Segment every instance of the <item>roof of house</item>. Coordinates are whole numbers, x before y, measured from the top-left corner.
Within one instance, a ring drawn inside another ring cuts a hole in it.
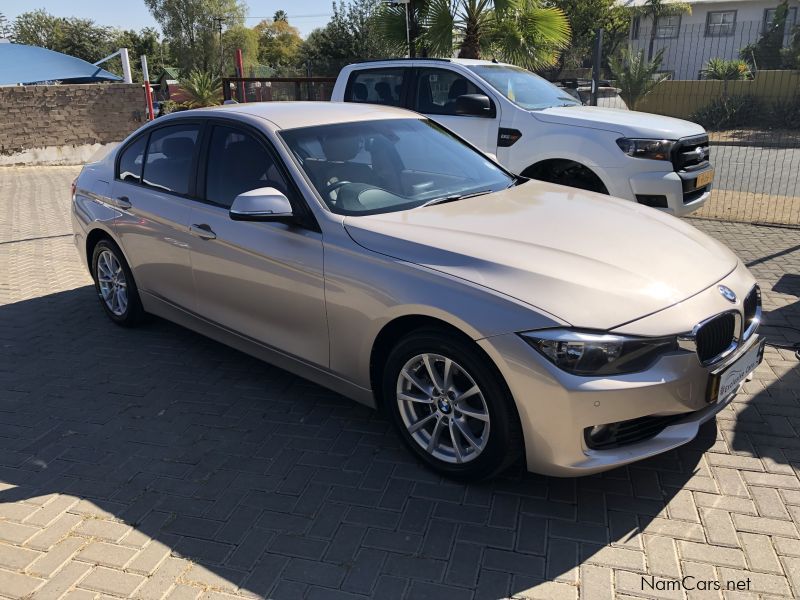
[[[31,84],[41,82],[60,81],[66,83],[89,83],[103,81],[121,81],[122,78],[88,62],[78,58],[36,46],[31,46],[19,44],[3,43],[0,47],[0,85]]]
[[[154,78],[151,77],[151,82],[155,82],[160,81],[164,78],[168,80],[176,80],[180,79],[180,70],[176,67],[172,67],[168,66],[162,68],[158,75]]]

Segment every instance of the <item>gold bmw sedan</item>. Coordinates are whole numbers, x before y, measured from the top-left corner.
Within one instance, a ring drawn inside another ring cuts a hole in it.
[[[751,274],[732,252],[685,222],[647,207],[589,192],[517,177],[460,138],[418,114],[390,107],[322,102],[245,104],[184,112],[157,119],[134,132],[102,161],[86,165],[74,185],[72,209],[75,245],[94,279],[101,306],[112,322],[132,327],[148,314],[164,317],[387,413],[410,451],[441,474],[460,479],[487,478],[521,458],[531,471],[562,476],[590,474],[643,459],[686,443],[729,402],[763,357],[760,292]]]

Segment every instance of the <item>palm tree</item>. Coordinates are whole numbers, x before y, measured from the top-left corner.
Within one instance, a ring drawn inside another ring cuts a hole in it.
[[[629,50],[622,50],[619,57],[609,57],[609,65],[615,80],[616,87],[620,88],[620,96],[631,110],[635,110],[639,102],[645,97],[652,92],[657,85],[669,77],[667,75],[658,73],[662,60],[664,49],[658,51],[655,57],[652,61],[645,60],[643,50],[633,53]]]
[[[409,7],[412,53],[414,46],[420,46],[423,55],[450,57],[456,48],[460,58],[479,58],[489,56],[531,69],[538,69],[554,64],[560,51],[568,44],[570,37],[569,23],[563,11],[557,8],[546,6],[542,0],[415,0]],[[398,52],[404,52],[407,44],[406,33],[405,8],[401,5],[381,7],[377,21],[379,35]]]
[[[646,0],[642,5],[634,8],[634,15],[642,19],[650,19],[651,25],[647,58],[648,61],[652,60],[657,30],[658,18],[684,14],[691,14],[691,5],[684,2],[665,0]]]
[[[206,71],[193,70],[187,78],[180,80],[180,85],[189,97],[188,104],[190,108],[195,108],[218,105],[222,103],[222,88],[220,78]]]

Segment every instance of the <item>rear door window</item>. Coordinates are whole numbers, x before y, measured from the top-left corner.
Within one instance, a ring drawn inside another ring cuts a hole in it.
[[[144,184],[164,191],[186,196],[190,189],[190,182],[193,176],[194,159],[199,137],[199,124],[181,124],[160,128],[151,133],[142,178]]]
[[[368,69],[355,71],[350,77],[345,96],[345,101],[387,105],[401,107],[403,103],[408,69],[397,67],[396,68]]]

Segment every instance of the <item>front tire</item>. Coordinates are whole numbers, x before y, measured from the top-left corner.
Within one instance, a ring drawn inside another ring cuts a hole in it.
[[[428,466],[446,476],[461,480],[476,480],[490,477],[502,471],[522,455],[522,436],[517,412],[509,391],[499,374],[488,364],[485,356],[469,342],[437,330],[425,330],[411,333],[402,339],[390,353],[384,370],[382,389],[385,405],[405,444]]]
[[[133,275],[118,246],[109,240],[101,240],[95,246],[92,256],[92,274],[100,303],[108,317],[115,323],[122,326],[132,326],[137,324],[142,320],[144,313]]]

